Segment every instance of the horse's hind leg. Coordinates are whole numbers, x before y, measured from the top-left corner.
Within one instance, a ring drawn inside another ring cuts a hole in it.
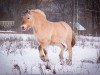
[[[60,43],[60,44],[57,45],[61,48],[61,50],[59,56],[61,64],[62,66],[64,63],[64,56],[63,58],[64,50],[65,46],[64,45]]]
[[[69,54],[68,65],[71,65],[72,63],[72,49],[71,42],[69,41],[67,41],[68,52]]]

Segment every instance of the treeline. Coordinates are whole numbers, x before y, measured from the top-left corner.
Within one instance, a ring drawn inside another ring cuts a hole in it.
[[[35,9],[37,8],[42,10],[46,13],[47,17],[48,20],[53,21],[60,21],[62,20],[66,22],[77,32],[76,26],[77,22],[85,28],[86,28],[86,31],[78,31],[79,32],[81,33],[79,34],[88,34],[86,35],[93,34],[100,34],[99,30],[100,28],[100,0],[0,0],[0,21],[5,20],[7,21],[11,20],[15,21],[15,26],[11,28],[15,30],[17,30],[17,29],[21,24],[21,17],[24,11],[25,13],[25,10],[30,9]]]

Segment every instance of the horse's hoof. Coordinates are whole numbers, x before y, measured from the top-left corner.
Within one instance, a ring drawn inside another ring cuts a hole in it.
[[[71,66],[72,64],[72,62],[68,62],[67,65]]]
[[[42,59],[40,60],[45,61],[45,56],[43,55],[39,57]]]
[[[64,60],[60,60],[60,65],[64,65],[65,61],[64,63]]]
[[[41,60],[45,62],[47,62],[48,61],[49,63],[49,59],[44,56],[41,56]]]
[[[71,66],[72,65],[72,61],[70,60],[65,61],[67,62],[67,65]]]
[[[46,65],[46,69],[50,69],[51,70],[50,62],[46,62],[47,64]]]

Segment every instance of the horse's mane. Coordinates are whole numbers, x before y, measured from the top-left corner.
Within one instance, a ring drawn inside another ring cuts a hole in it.
[[[42,15],[46,18],[46,16],[44,12],[39,9],[34,9],[36,10],[30,10],[36,13],[38,13]]]

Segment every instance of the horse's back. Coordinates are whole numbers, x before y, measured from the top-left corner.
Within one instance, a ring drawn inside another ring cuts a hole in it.
[[[52,35],[52,41],[55,42],[62,42],[67,40],[67,37],[69,37],[69,31],[72,32],[70,27],[71,26],[67,25],[68,24],[62,21],[60,22],[51,22],[52,30],[53,30]]]
[[[58,22],[55,22],[52,24],[54,28],[55,33],[58,33],[62,35],[62,34],[65,35],[69,35],[67,34],[72,33],[72,29],[71,28],[66,22],[62,21]]]

